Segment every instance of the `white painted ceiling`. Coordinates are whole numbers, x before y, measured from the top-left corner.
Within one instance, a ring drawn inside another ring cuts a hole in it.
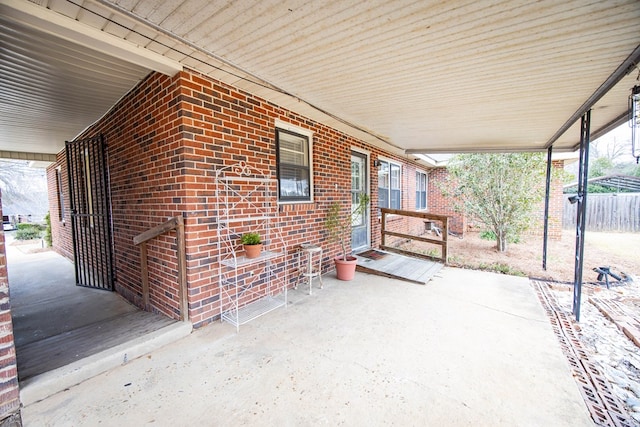
[[[385,0],[356,1],[338,0],[229,0],[225,1],[191,0],[171,1],[151,0],[0,0],[0,150],[53,153],[102,114],[152,69],[171,74],[181,66],[199,71],[397,153],[474,151],[543,150],[553,141],[555,150],[574,150],[580,134],[577,122],[554,141],[561,128],[634,51],[640,51],[640,2],[636,0],[574,0],[558,1],[468,0],[431,1]],[[597,131],[625,117],[628,96],[639,72],[633,69],[592,107],[592,131]],[[102,46],[114,42],[116,51]]]

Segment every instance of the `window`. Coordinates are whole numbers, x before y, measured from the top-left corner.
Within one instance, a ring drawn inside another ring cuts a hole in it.
[[[312,180],[311,157],[311,136],[283,129],[276,129],[277,172],[278,180],[278,198],[279,202],[303,202],[312,201],[312,191],[313,185]]]
[[[416,210],[423,210],[427,209],[427,176],[425,173],[417,171],[416,174],[416,204],[415,206]]]
[[[64,222],[65,214],[64,197],[61,172],[61,168],[59,165],[56,169],[56,184],[58,207],[59,220]]]
[[[401,170],[399,165],[384,161],[380,161],[381,165],[378,172],[378,193],[379,207],[395,209],[401,209],[401,201],[400,174]]]

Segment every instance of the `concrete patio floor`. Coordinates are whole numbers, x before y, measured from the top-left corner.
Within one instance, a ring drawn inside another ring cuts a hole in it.
[[[230,324],[214,323],[164,347],[22,409],[25,426],[96,425],[116,426],[149,424],[179,426],[251,425],[304,426],[308,425],[555,426],[589,426],[593,424],[547,318],[527,279],[446,267],[425,286],[359,273],[353,282],[339,282],[330,274],[324,277],[324,289],[314,289],[313,297],[306,295],[303,287],[289,293],[289,308],[275,311],[241,327],[239,334]]]
[[[21,403],[25,406],[120,364],[124,357],[135,357],[190,334],[192,329],[190,324],[169,319],[161,315],[141,311],[114,292],[75,286],[75,270],[71,261],[52,251],[38,251],[40,244],[29,242],[16,242],[8,235],[6,248],[10,289],[10,299],[20,387]]]

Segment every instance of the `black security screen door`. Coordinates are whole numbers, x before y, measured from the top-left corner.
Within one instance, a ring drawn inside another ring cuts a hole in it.
[[[73,241],[76,281],[76,285],[107,290],[113,290],[113,263],[111,229],[110,204],[107,165],[104,139],[101,135],[93,138],[66,142],[66,153],[70,193],[72,237]]]

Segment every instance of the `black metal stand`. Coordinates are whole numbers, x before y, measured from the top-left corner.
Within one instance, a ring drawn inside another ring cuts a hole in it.
[[[610,276],[619,281],[621,281],[622,277],[617,275],[611,271],[610,267],[606,266],[602,266],[595,268],[592,270],[598,273],[597,281],[602,281],[603,279],[604,278],[607,289],[611,289],[610,288],[609,276]]]

